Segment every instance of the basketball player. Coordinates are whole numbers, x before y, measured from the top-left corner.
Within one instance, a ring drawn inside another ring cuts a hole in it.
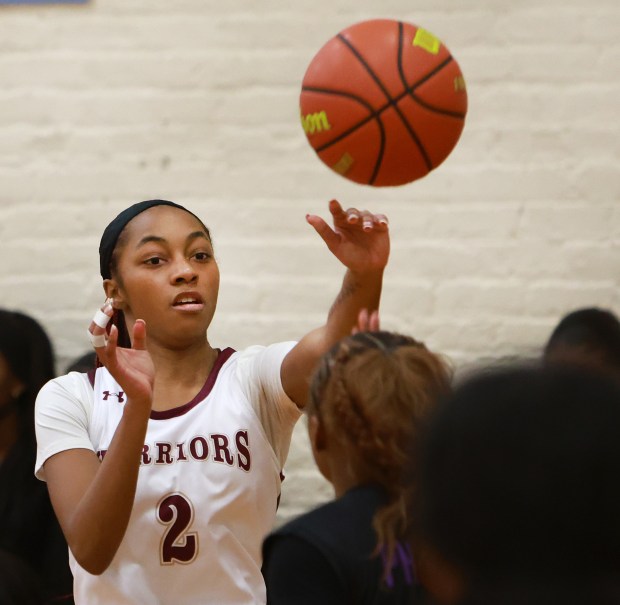
[[[421,585],[417,582],[407,535],[410,522],[407,512],[413,485],[406,472],[410,449],[422,422],[435,405],[437,398],[450,390],[450,372],[442,359],[409,336],[380,331],[372,314],[369,321],[373,331],[361,331],[341,341],[322,358],[312,380],[307,411],[311,446],[319,469],[334,488],[336,499],[290,522],[268,537],[264,545],[264,569],[269,605],[337,605],[347,603],[359,605],[419,604],[423,597]]]
[[[100,246],[100,268],[107,300],[88,329],[102,367],[89,375],[72,373],[49,382],[38,395],[36,419],[38,439],[37,475],[48,483],[51,498],[70,547],[76,604],[253,604],[265,602],[265,588],[260,571],[262,539],[272,526],[280,493],[281,471],[288,452],[293,427],[305,405],[310,373],[321,354],[353,329],[360,308],[377,309],[390,246],[386,217],[352,209],[344,211],[336,200],[330,203],[334,229],[320,217],[308,214],[307,220],[347,269],[342,288],[323,325],[298,341],[239,350],[213,348],[206,335],[215,311],[220,277],[208,228],[193,213],[170,201],[150,200],[127,208],[105,229]]]

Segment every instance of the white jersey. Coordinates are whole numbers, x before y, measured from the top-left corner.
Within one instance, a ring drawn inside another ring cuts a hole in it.
[[[221,352],[203,388],[191,402],[168,411],[151,413],[142,454],[135,500],[126,533],[109,568],[99,576],[90,575],[70,556],[75,582],[75,603],[88,605],[253,604],[266,602],[264,585],[260,570],[262,540],[273,526],[281,484],[281,470],[287,455],[293,428],[301,413],[283,391],[280,376],[281,361],[295,343],[282,343],[268,347],[252,347],[240,353],[228,348]],[[122,415],[126,396],[105,368],[100,368],[91,379],[85,374],[72,373],[53,380],[40,391],[36,407],[38,450],[35,474],[44,480],[43,464],[51,455],[68,449],[89,448],[103,459]]]

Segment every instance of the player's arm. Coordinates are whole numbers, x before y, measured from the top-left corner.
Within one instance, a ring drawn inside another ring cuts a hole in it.
[[[310,377],[319,358],[338,341],[349,334],[357,324],[360,311],[365,308],[372,314],[379,306],[384,271],[389,255],[389,236],[386,216],[352,208],[344,211],[338,202],[332,200],[330,207],[334,225],[333,230],[321,217],[309,215],[307,219],[324,241],[331,252],[347,268],[341,289],[330,310],[325,324],[305,335],[283,360],[281,375],[283,387],[288,396],[301,407],[305,407]]]
[[[116,349],[117,331],[113,326],[108,343],[101,339],[96,349],[100,358],[126,393],[127,398],[122,417],[102,463],[93,452],[85,449],[69,449],[50,457],[44,464],[44,470],[52,503],[69,546],[78,563],[91,574],[101,574],[107,569],[115,555],[126,531],[134,501],[141,454],[151,408],[154,371],[150,357],[145,349],[146,329],[145,324],[138,319],[133,330],[133,349]],[[95,336],[103,336],[104,328],[95,327]]]

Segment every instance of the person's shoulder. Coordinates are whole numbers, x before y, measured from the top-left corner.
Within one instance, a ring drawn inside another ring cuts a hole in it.
[[[40,390],[37,396],[35,408],[37,414],[54,409],[66,409],[67,404],[72,409],[82,408],[88,410],[92,408],[94,397],[94,377],[91,381],[88,374],[76,372],[70,372],[67,374],[61,375],[54,378],[47,382]]]
[[[237,351],[235,356],[237,360],[241,361],[246,360],[251,360],[262,356],[277,355],[279,356],[287,353],[298,343],[295,341],[283,341],[265,345],[260,344],[250,345]]]
[[[51,393],[61,391],[75,392],[76,390],[80,390],[90,385],[92,389],[92,384],[87,373],[72,372],[74,371],[58,376],[48,381],[41,389],[40,393]]]
[[[295,535],[315,542],[319,541],[332,546],[358,544],[363,547],[374,548],[374,535],[372,531],[372,519],[377,509],[383,501],[384,495],[379,489],[367,486],[361,486],[352,489],[338,499],[325,503],[287,523],[274,532],[274,536]]]
[[[279,370],[285,357],[295,345],[297,342],[280,342],[268,345],[252,345],[238,351],[231,359],[231,363],[236,369],[239,380],[248,380],[252,381],[271,376],[275,373],[279,376]]]

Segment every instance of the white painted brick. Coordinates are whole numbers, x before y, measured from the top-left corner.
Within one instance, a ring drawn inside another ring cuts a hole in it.
[[[559,204],[555,206],[533,204],[524,210],[520,231],[524,237],[540,240],[562,242],[609,240],[614,236],[613,221],[614,207],[610,205]]]
[[[479,280],[473,281],[456,279],[437,288],[435,311],[442,315],[456,312],[460,318],[486,316],[514,316],[523,313],[524,308],[522,299],[523,285],[519,280],[511,279],[506,279],[496,282],[485,280]]]
[[[615,308],[615,297],[617,293],[617,287],[611,275],[607,281],[590,283],[586,284],[580,281],[576,283],[569,281],[563,282],[551,281],[535,282],[529,285],[523,294],[524,305],[534,315],[541,317],[548,317],[553,321],[557,321],[560,317],[577,308],[590,307],[594,306],[598,307]]]

